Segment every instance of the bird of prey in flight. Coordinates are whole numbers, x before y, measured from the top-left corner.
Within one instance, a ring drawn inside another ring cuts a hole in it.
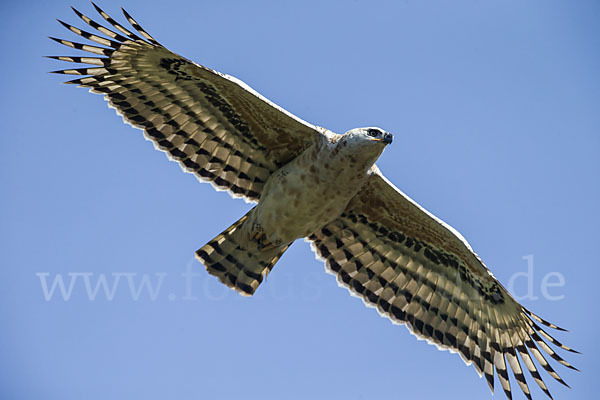
[[[196,255],[210,274],[243,295],[252,295],[284,252],[296,239],[305,238],[340,284],[391,321],[405,325],[414,334],[443,349],[458,353],[467,364],[472,364],[480,376],[485,375],[492,392],[494,388],[494,370],[506,395],[512,398],[508,369],[525,395],[532,398],[524,373],[524,366],[542,391],[551,396],[533,359],[557,381],[566,385],[548,362],[544,353],[566,367],[575,369],[552,349],[548,343],[567,351],[576,352],[552,337],[542,326],[563,330],[533,313],[517,302],[495,278],[459,233],[421,207],[387,180],[374,163],[386,147],[392,143],[393,135],[377,127],[356,128],[340,135],[326,129],[309,124],[267,100],[240,80],[194,63],[168,50],[153,38],[123,9],[125,17],[134,29],[124,27],[94,4],[109,29],[74,9],[76,15],[97,32],[91,33],[60,21],[66,28],[91,43],[50,38],[61,44],[90,54],[79,56],[51,56],[59,60],[93,65],[53,72],[80,76],[68,82],[102,95],[126,122],[143,131],[145,137],[186,171],[222,190],[256,204],[249,212],[197,251]]]

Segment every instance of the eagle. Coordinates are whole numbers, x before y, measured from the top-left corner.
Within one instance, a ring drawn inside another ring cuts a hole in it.
[[[341,134],[309,124],[266,99],[240,80],[195,63],[168,50],[143,29],[124,9],[123,14],[134,30],[126,28],[92,3],[110,29],[72,8],[78,17],[98,32],[92,33],[60,21],[64,27],[94,44],[51,38],[60,44],[89,53],[82,56],[49,56],[57,60],[92,65],[60,70],[55,73],[80,76],[68,82],[102,95],[126,122],[143,131],[145,138],[188,172],[237,198],[256,204],[249,212],[194,253],[210,274],[241,294],[251,297],[291,243],[303,237],[341,285],[394,323],[405,325],[416,336],[442,349],[458,353],[467,365],[473,365],[480,377],[484,375],[493,394],[494,370],[507,397],[512,398],[508,369],[527,398],[531,398],[522,363],[542,391],[551,396],[533,359],[557,381],[567,385],[548,362],[546,356],[569,368],[576,369],[548,345],[577,353],[551,336],[542,326],[564,331],[520,305],[491,273],[465,239],[457,231],[424,209],[387,180],[374,163],[393,140],[393,134],[376,127],[357,128]]]

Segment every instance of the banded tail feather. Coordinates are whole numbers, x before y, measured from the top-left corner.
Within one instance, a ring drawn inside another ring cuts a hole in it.
[[[279,259],[288,248],[291,243],[273,247],[267,250],[262,250],[258,247],[257,242],[249,239],[247,230],[244,225],[255,208],[253,209],[201,248],[195,253],[198,260],[204,264],[208,272],[216,277],[224,284],[245,296],[251,296],[269,273]]]

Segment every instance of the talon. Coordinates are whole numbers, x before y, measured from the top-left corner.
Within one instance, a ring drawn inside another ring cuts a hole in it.
[[[274,242],[261,242],[260,245],[260,249],[262,252],[270,250],[274,248],[276,246],[272,243]]]
[[[272,242],[266,241],[268,242],[261,241],[259,245],[261,251],[267,251],[277,247],[279,247],[282,245],[282,241],[279,239],[276,240]]]
[[[253,224],[251,232],[251,239],[254,240],[260,241],[264,234],[264,230],[262,228],[260,224],[254,223],[256,224]]]

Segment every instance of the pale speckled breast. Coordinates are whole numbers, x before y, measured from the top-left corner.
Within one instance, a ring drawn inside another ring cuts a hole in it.
[[[273,174],[264,187],[260,201],[251,219],[251,223],[260,225],[269,241],[287,243],[299,238],[308,236],[341,214],[351,199],[363,185],[367,178],[366,171],[353,170],[352,162],[344,157],[332,157],[332,146],[323,144],[307,148],[302,154]]]

